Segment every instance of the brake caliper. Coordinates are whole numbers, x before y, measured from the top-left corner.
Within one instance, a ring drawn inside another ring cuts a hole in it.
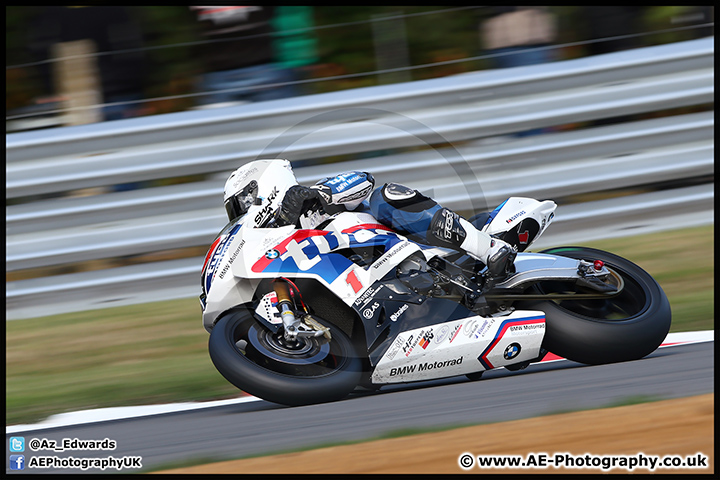
[[[299,337],[316,337],[325,336],[329,341],[331,337],[329,328],[322,325],[311,317],[304,305],[305,313],[301,320],[296,317],[293,308],[294,304],[290,290],[285,280],[281,279],[274,282],[273,287],[278,299],[277,307],[281,316],[284,329],[284,336],[287,341],[294,341]],[[296,288],[293,283],[293,287]]]

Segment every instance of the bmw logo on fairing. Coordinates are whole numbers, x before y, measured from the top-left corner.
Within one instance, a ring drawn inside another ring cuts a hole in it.
[[[512,359],[518,356],[521,350],[521,346],[517,343],[513,343],[509,345],[508,345],[504,352],[504,357],[507,361],[508,360]]]
[[[276,258],[279,256],[279,252],[275,249],[271,249],[266,252],[265,255],[266,258],[271,260]]]

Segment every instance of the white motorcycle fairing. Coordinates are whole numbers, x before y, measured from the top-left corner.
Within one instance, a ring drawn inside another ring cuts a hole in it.
[[[488,317],[473,316],[458,320],[405,331],[398,335],[392,345],[378,363],[371,377],[373,383],[380,384],[415,381],[473,373],[503,366],[538,359],[545,330],[545,314],[539,311],[516,311],[506,316]]]
[[[208,253],[203,283],[205,293],[203,319],[206,330],[211,331],[217,318],[230,307],[253,302],[255,290],[262,279],[284,277],[292,279],[313,278],[357,312],[364,326],[370,364],[375,367],[371,379],[372,383],[397,383],[471,373],[532,360],[538,358],[544,333],[544,314],[539,311],[517,311],[492,317],[481,317],[451,300],[427,297],[414,292],[395,277],[398,266],[410,257],[420,255],[428,260],[439,252],[437,248],[425,248],[390,230],[368,213],[345,212],[338,215],[322,230],[295,229],[291,226],[276,228],[247,228],[241,219],[225,228]],[[255,318],[275,334],[282,325],[274,292],[263,294],[255,308]],[[365,265],[348,259],[348,251],[357,252],[374,248],[378,254]],[[252,218],[252,209],[245,218]]]
[[[554,212],[557,206],[552,200],[539,201],[531,198],[521,197],[510,197],[493,210],[484,216],[480,223],[484,220],[484,224],[476,226],[484,232],[499,238],[512,245],[517,246],[519,252],[523,252],[547,229],[554,217]]]
[[[410,241],[381,224],[369,213],[345,212],[339,215],[323,230],[295,229],[291,226],[276,228],[248,228],[243,226],[244,218],[252,218],[254,209],[259,207],[252,207],[246,216],[227,226],[211,246],[206,258],[202,282],[203,292],[201,303],[203,310],[203,323],[206,330],[211,331],[217,317],[231,306],[244,304],[252,301],[259,280],[286,276],[290,278],[313,278],[325,286],[348,305],[352,305],[374,283],[385,276],[410,255],[421,250],[420,246]],[[361,266],[336,251],[351,249],[384,249],[384,253],[371,265]]]
[[[669,331],[671,319],[670,304],[658,283],[636,264],[608,252],[584,247],[557,247],[536,253],[523,251],[545,230],[554,217],[555,202],[512,197],[491,212],[481,213],[470,219],[473,225],[516,246],[519,250],[508,277],[493,278],[484,264],[464,252],[416,243],[384,226],[365,211],[342,212],[312,229],[268,228],[284,187],[260,189],[251,203],[244,185],[238,195],[229,197],[228,215],[239,212],[244,215],[228,224],[212,244],[203,265],[201,302],[204,328],[211,334],[208,346],[212,363],[231,384],[252,395],[283,405],[303,405],[342,399],[359,386],[372,389],[388,384],[436,379],[464,375],[475,381],[483,371],[500,367],[515,371],[541,360],[547,352],[581,363],[599,364],[640,359],[657,349]],[[239,189],[249,177],[271,175],[273,167],[257,164],[241,169],[229,186]]]

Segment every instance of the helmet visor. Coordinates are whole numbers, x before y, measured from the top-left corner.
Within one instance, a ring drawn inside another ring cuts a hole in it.
[[[228,198],[225,202],[225,207],[230,221],[246,214],[250,207],[256,203],[258,192],[258,183],[254,180],[244,187],[242,191],[233,196]]]

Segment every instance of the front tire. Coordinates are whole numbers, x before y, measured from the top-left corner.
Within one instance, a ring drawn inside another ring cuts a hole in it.
[[[546,318],[546,330],[543,347],[553,353],[577,362],[587,364],[601,364],[639,359],[655,351],[666,337],[671,325],[671,311],[668,299],[659,284],[645,271],[633,263],[619,256],[599,250],[583,247],[559,247],[540,252],[589,261],[602,260],[607,267],[622,278],[624,285],[622,292],[612,298],[592,300],[535,301],[523,302],[519,308],[545,311]],[[555,293],[576,291],[577,287],[567,282],[540,282],[532,287],[531,293]]]
[[[293,406],[339,400],[348,395],[360,381],[361,371],[361,362],[356,353],[349,338],[338,328],[331,328],[332,341],[328,342],[323,337],[303,339],[295,345],[286,344],[281,335],[274,335],[255,320],[249,311],[240,308],[223,316],[216,324],[211,332],[209,343],[209,352],[213,363],[219,372],[231,383],[243,391],[271,402]]]

